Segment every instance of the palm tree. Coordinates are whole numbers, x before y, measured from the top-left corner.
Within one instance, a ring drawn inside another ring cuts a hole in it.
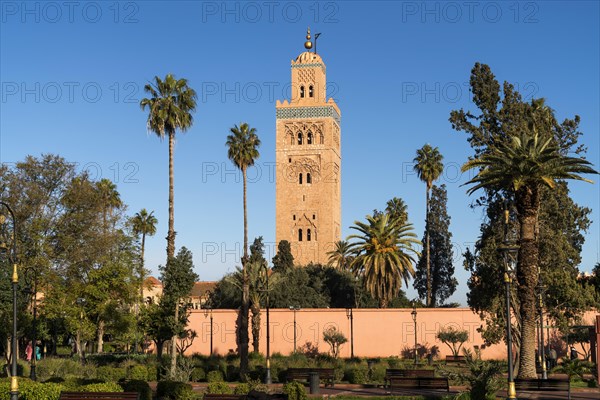
[[[175,136],[178,129],[183,132],[187,131],[193,124],[192,112],[196,110],[196,92],[188,86],[187,79],[177,79],[171,74],[167,74],[164,81],[155,75],[155,83],[145,85],[144,90],[152,96],[151,98],[143,98],[140,103],[142,110],[149,109],[147,124],[148,129],[156,134],[161,140],[168,135],[169,145],[169,216],[167,242],[167,259],[174,257],[175,253],[174,208],[174,152]]]
[[[349,268],[353,258],[353,254],[350,247],[350,243],[344,240],[336,241],[334,250],[328,252],[327,254],[329,257],[328,262],[328,266],[334,267],[341,270],[345,270]]]
[[[517,264],[518,297],[520,305],[521,339],[521,348],[519,362],[519,378],[536,378],[535,359],[536,327],[536,305],[535,288],[538,282],[538,263],[539,259],[537,229],[540,200],[540,192],[543,185],[551,189],[555,188],[557,179],[571,179],[592,182],[578,174],[596,174],[590,162],[581,158],[567,156],[560,153],[553,137],[542,138],[532,129],[523,131],[519,136],[513,136],[491,148],[487,152],[463,165],[462,172],[479,168],[477,175],[465,184],[473,185],[468,191],[469,195],[480,189],[487,189],[493,191],[504,191],[514,200],[519,228],[519,250]]]
[[[228,147],[228,157],[234,164],[238,168],[242,171],[243,179],[243,188],[244,238],[242,264],[242,277],[243,281],[240,331],[240,374],[244,380],[248,371],[248,322],[249,300],[249,286],[247,266],[248,258],[248,235],[247,212],[247,169],[254,164],[255,160],[260,156],[258,149],[260,145],[260,140],[256,133],[256,129],[251,127],[246,123],[242,123],[239,127],[236,125],[230,129],[231,135],[228,135],[226,143]]]
[[[144,276],[145,272],[144,267],[145,242],[146,236],[153,236],[156,232],[156,225],[158,222],[155,216],[153,215],[154,211],[148,213],[144,207],[140,212],[136,213],[132,219],[133,233],[137,236],[141,235],[141,242],[140,265],[139,275],[140,281],[140,299],[143,299],[143,290]]]
[[[420,180],[426,183],[426,241],[425,245],[426,261],[426,288],[427,286],[426,302],[427,306],[431,307],[433,303],[432,298],[432,284],[430,262],[430,253],[429,216],[430,192],[433,185],[433,182],[437,180],[443,171],[442,157],[437,147],[433,148],[427,143],[421,149],[417,150],[417,155],[413,161],[415,163],[414,168]]]
[[[141,99],[140,106],[143,111],[148,107],[149,112],[147,122],[148,129],[156,134],[161,140],[168,135],[169,147],[169,215],[167,241],[167,266],[175,254],[174,206],[174,154],[175,136],[178,129],[183,132],[187,131],[193,124],[192,112],[196,110],[196,92],[188,86],[187,79],[177,79],[171,74],[167,74],[163,82],[157,75],[154,83],[146,84],[144,90],[152,97]],[[172,340],[171,376],[175,373],[177,352],[176,345],[178,333],[174,332]],[[175,306],[175,321],[179,321],[179,307]]]
[[[351,251],[357,254],[350,266],[358,277],[362,274],[365,287],[379,303],[380,308],[386,308],[388,303],[397,295],[402,285],[402,279],[407,285],[409,277],[414,277],[414,270],[412,265],[415,261],[413,254],[418,256],[418,252],[411,246],[421,244],[412,230],[412,224],[402,222],[397,218],[393,218],[386,214],[382,214],[375,217],[367,215],[367,223],[355,221],[355,225],[350,228],[357,230],[361,234],[350,235],[347,239],[357,239],[350,245]]]

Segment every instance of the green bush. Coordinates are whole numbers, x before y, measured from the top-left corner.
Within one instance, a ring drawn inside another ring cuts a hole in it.
[[[296,381],[292,381],[283,385],[283,393],[287,395],[289,400],[307,400],[307,395],[304,386],[300,383]]]
[[[123,392],[123,388],[115,382],[107,382],[103,383],[95,383],[81,386],[78,391],[83,392]]]
[[[245,395],[249,393],[251,389],[250,390],[250,385],[247,383],[239,383],[234,389],[233,394],[240,395]]]
[[[367,383],[368,379],[368,370],[364,368],[358,367],[350,368],[345,371],[345,380],[352,384],[363,384]]]
[[[208,384],[207,389],[207,393],[216,394],[233,394],[233,390],[232,389],[227,383],[223,382],[212,382]]]
[[[147,372],[147,380],[150,381],[155,381],[159,378],[157,378],[158,374],[158,369],[157,364],[150,364],[146,366]]]
[[[127,378],[133,381],[140,380],[140,381],[144,381],[148,380],[148,370],[146,366],[140,365],[134,365],[129,367],[127,371]]]
[[[120,383],[121,386],[125,392],[135,392],[139,393],[139,400],[152,400],[152,391],[150,387],[146,381],[142,380],[131,380]]]
[[[196,398],[191,385],[186,383],[164,380],[166,381],[159,381],[157,385],[157,391],[156,389],[157,398],[163,398],[171,400],[190,400]]]
[[[64,389],[62,385],[57,383],[44,383],[30,382],[25,385],[25,381],[21,381],[19,387],[20,394],[19,399],[22,400],[59,400],[60,394]]]
[[[202,381],[206,379],[206,374],[203,368],[199,367],[194,367],[191,374],[190,379],[193,382],[198,382]]]
[[[101,366],[96,369],[96,376],[97,378],[106,382],[116,382],[127,377],[127,372],[124,368],[116,367],[105,366]]]
[[[209,371],[207,375],[206,376],[207,382],[223,382],[224,380],[224,378],[222,372],[217,370],[212,370],[214,371]]]
[[[386,369],[385,365],[381,365],[379,364],[373,366],[371,371],[370,382],[383,384],[385,379]]]
[[[41,381],[46,381],[51,378],[56,377],[65,378],[73,376],[82,376],[82,365],[79,363],[70,359],[50,358],[45,358],[37,362],[36,371],[37,378]],[[86,369],[89,370],[94,368],[92,366]]]

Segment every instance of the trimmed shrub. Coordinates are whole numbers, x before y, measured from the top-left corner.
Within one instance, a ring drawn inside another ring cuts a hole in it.
[[[129,367],[127,371],[127,378],[133,381],[144,381],[148,380],[148,370],[145,366],[141,365],[134,365]]]
[[[78,391],[83,392],[124,392],[123,388],[115,382],[107,382],[103,383],[95,383],[81,386]]]
[[[250,385],[247,383],[240,383],[242,384],[238,384],[234,389],[233,394],[240,395],[245,395],[249,393],[251,389],[250,390]]]
[[[44,383],[30,382],[25,384],[26,381],[21,380],[19,383],[19,400],[58,400],[60,396],[61,391],[64,390],[63,385],[56,383]]]
[[[206,374],[203,368],[199,367],[195,367],[192,372],[190,378],[191,382],[198,382],[202,381],[206,379]]]
[[[283,393],[287,395],[289,400],[307,400],[307,395],[304,386],[300,383],[296,381],[292,381],[283,385]]]
[[[125,392],[135,392],[139,393],[139,400],[152,400],[152,391],[150,387],[146,381],[142,380],[131,380],[120,383],[120,387],[121,386]]]
[[[367,383],[368,379],[368,370],[363,368],[351,368],[346,370],[345,374],[345,378],[349,383],[354,384],[363,384]]]
[[[38,361],[36,365],[36,375],[40,381],[46,381],[51,378],[56,377],[65,378],[73,376],[82,376],[82,365],[79,363],[70,359],[49,358],[45,358]]]
[[[213,370],[215,371],[209,371],[207,375],[206,376],[207,382],[223,382],[224,380],[224,378],[222,372],[217,370]]]
[[[116,382],[127,377],[127,372],[124,368],[105,366],[101,366],[96,369],[96,376],[97,378],[106,382]]]
[[[208,384],[207,389],[207,393],[214,394],[233,394],[233,390],[232,389],[227,383],[223,382],[212,382]]]
[[[158,368],[156,364],[150,364],[146,366],[147,372],[147,380],[150,381],[154,381],[158,380]]]
[[[180,382],[172,381],[168,381],[159,381],[157,385],[157,391],[156,389],[157,398],[162,398],[172,400],[189,400],[197,398],[194,393],[190,384]]]

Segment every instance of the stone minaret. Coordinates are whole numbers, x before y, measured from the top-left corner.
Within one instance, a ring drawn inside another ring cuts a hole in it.
[[[290,242],[296,265],[305,265],[311,262],[326,264],[328,259],[327,252],[333,249],[334,243],[340,239],[341,209],[341,145],[340,110],[332,98],[326,99],[326,66],[318,54],[309,51],[312,47],[309,30],[307,35],[306,50],[291,62],[291,101],[276,102],[276,243],[284,239]]]

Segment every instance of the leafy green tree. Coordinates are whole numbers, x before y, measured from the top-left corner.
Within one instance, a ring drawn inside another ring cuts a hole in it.
[[[538,266],[542,272],[544,257],[539,255],[540,243],[537,226],[543,205],[541,199],[547,191],[553,197],[562,184],[557,179],[579,179],[579,173],[594,172],[589,163],[580,158],[567,156],[569,152],[582,152],[582,147],[575,148],[578,138],[581,134],[578,130],[579,117],[558,123],[554,117],[553,112],[541,99],[534,99],[531,103],[523,102],[520,95],[511,84],[505,82],[502,91],[504,95],[501,100],[499,85],[488,66],[477,63],[471,73],[471,84],[474,102],[481,111],[480,116],[461,110],[452,112],[450,120],[454,129],[467,131],[470,135],[468,140],[475,152],[474,158],[465,165],[464,169],[479,168],[479,174],[470,181],[470,192],[483,188],[484,194],[474,204],[487,206],[490,220],[482,229],[482,237],[478,246],[483,252],[478,252],[474,268],[479,275],[471,279],[470,284],[485,290],[484,286],[501,277],[497,266],[502,266],[496,247],[502,240],[502,197],[513,199],[517,216],[516,221],[509,221],[518,231],[520,248],[517,271],[517,296],[513,297],[512,304],[518,314],[519,332],[516,338],[521,347],[519,354],[519,377],[535,377],[534,353],[535,341],[535,287],[538,280]],[[476,301],[480,308],[485,302],[490,320],[498,321],[503,318],[500,313],[501,297],[495,295],[501,288],[490,285],[484,297]],[[576,264],[565,265],[566,271],[576,269]],[[552,283],[548,273],[543,280]],[[576,217],[583,223],[585,215]]]
[[[242,264],[242,275],[243,279],[242,292],[242,304],[240,310],[239,342],[240,366],[240,375],[245,381],[248,370],[248,314],[250,303],[249,295],[248,258],[248,234],[247,211],[247,169],[254,165],[255,161],[260,155],[258,149],[261,143],[256,133],[256,129],[251,127],[246,123],[242,123],[239,127],[236,125],[230,129],[231,134],[227,138],[226,145],[228,148],[228,158],[233,162],[235,166],[241,170],[243,178],[243,202],[244,224],[244,238]]]
[[[441,341],[449,347],[451,351],[453,356],[459,356],[460,350],[464,343],[468,341],[469,335],[467,330],[461,330],[451,327],[443,328],[438,331],[436,335],[436,338]]]
[[[163,293],[160,299],[160,307],[164,309],[163,315],[168,315],[169,311],[174,317],[173,319],[168,319],[167,322],[171,322],[171,337],[178,337],[185,328],[187,322],[188,302],[184,301],[188,298],[195,283],[198,279],[198,275],[194,271],[193,257],[191,252],[186,247],[182,247],[179,251],[176,257],[170,259],[165,267],[159,266],[161,273],[161,280],[163,284]],[[174,369],[171,364],[171,374],[173,374]]]
[[[425,246],[418,262],[414,284],[421,298],[426,298],[427,292],[427,260],[430,260],[430,273],[431,307],[435,307],[440,305],[455,292],[458,283],[454,275],[453,255],[451,239],[452,235],[449,230],[450,218],[447,212],[447,193],[445,185],[437,186],[433,185],[432,189],[429,208],[429,216],[425,230],[424,239],[425,244],[429,234],[430,246]]]
[[[187,79],[177,79],[171,74],[167,74],[164,80],[156,76],[154,83],[146,84],[144,90],[152,97],[141,99],[140,106],[142,110],[148,109],[147,127],[162,140],[167,136],[169,144],[169,215],[167,241],[167,265],[169,260],[175,256],[174,202],[174,154],[175,138],[177,130],[184,132],[191,128],[193,121],[192,113],[196,110],[196,92],[189,87]],[[177,352],[176,347],[177,338],[175,335],[172,339],[171,360],[171,374],[175,373]],[[174,315],[175,320],[178,320],[178,315]],[[178,312],[177,306],[174,312]]]
[[[379,302],[380,308],[386,308],[388,303],[397,295],[402,286],[402,280],[407,284],[408,278],[414,276],[414,270],[412,265],[414,261],[413,255],[419,254],[411,245],[420,244],[412,230],[412,225],[408,223],[401,224],[399,219],[390,218],[388,214],[375,217],[367,215],[367,223],[355,221],[355,225],[350,228],[356,230],[361,234],[349,235],[348,240],[355,239],[352,243],[352,249],[357,255],[352,264],[352,269],[357,276],[363,277],[365,287]]]
[[[421,149],[417,150],[417,155],[413,160],[415,163],[414,168],[420,180],[426,183],[426,230],[425,235],[426,277],[426,303],[428,307],[434,307],[435,301],[432,297],[432,279],[430,261],[430,253],[431,253],[429,224],[430,212],[430,192],[433,186],[433,182],[437,180],[443,171],[443,165],[442,161],[443,157],[439,152],[438,147],[432,148],[429,144],[425,144]]]
[[[285,272],[290,269],[294,267],[294,258],[291,252],[291,247],[290,243],[286,240],[281,240],[278,245],[278,250],[276,254],[272,259],[273,267],[273,272]]]
[[[330,346],[331,350],[331,354],[334,358],[338,358],[340,349],[342,345],[348,341],[344,334],[340,331],[334,326],[330,326],[323,331],[323,340]]]

